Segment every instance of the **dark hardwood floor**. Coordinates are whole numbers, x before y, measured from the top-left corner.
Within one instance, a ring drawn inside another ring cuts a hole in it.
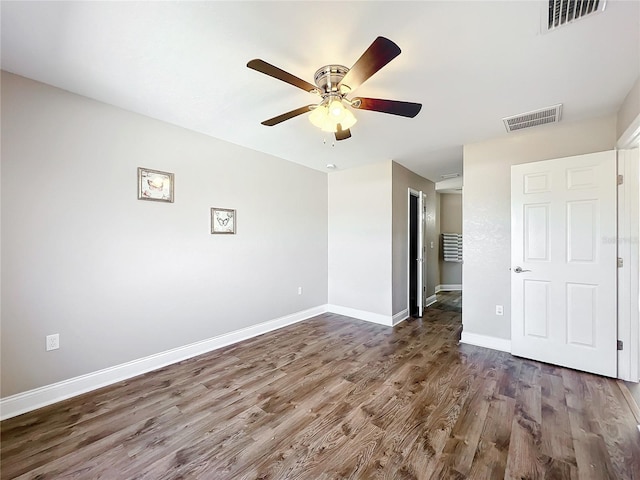
[[[427,309],[422,319],[412,319],[392,328],[328,314],[2,422],[1,427],[1,479],[41,479],[450,479],[640,479],[640,432],[617,381],[514,357],[506,353],[458,344],[461,329],[459,294],[442,294],[440,302]]]

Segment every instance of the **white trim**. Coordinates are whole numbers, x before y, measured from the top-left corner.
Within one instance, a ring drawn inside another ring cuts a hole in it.
[[[410,257],[411,245],[411,197],[414,196],[416,197],[420,194],[415,190],[410,187],[408,188],[407,205],[407,265],[406,263],[407,268],[406,272],[407,278],[407,311],[410,312],[411,310],[411,304],[410,300],[411,290],[411,261]],[[420,296],[423,292],[419,292]]]
[[[616,147],[622,149],[631,149],[640,146],[640,114],[638,114],[634,120],[630,124],[620,137],[617,142]]]
[[[437,293],[441,291],[462,291],[462,284],[440,284],[442,285],[437,285],[435,288],[435,292]]]
[[[387,326],[393,326],[394,317],[361,310],[331,304],[327,306],[327,311],[333,313],[350,317],[362,320]]]
[[[427,266],[426,257],[424,250],[424,233],[426,230],[426,219],[424,214],[426,202],[426,196],[422,191],[418,191],[408,186],[407,209],[407,311],[411,312],[410,297],[411,284],[410,273],[412,260],[408,257],[411,250],[411,197],[418,197],[418,256],[421,260],[418,267],[418,315],[421,316],[426,306],[424,300],[424,285],[426,285],[426,278],[425,271]]]
[[[425,302],[425,307],[428,307],[432,305],[437,302],[437,295],[435,294],[427,298]]]
[[[205,340],[169,350],[104,369],[0,399],[0,419],[4,420],[99,388],[199,355],[290,325],[327,312],[327,305],[322,305],[245,328],[224,334]]]
[[[408,310],[406,309],[392,316],[392,325],[395,326],[397,325],[408,318],[409,318]]]
[[[500,338],[465,332],[463,330],[460,342],[466,344],[482,347],[511,353],[511,340]]]
[[[435,183],[435,187],[436,193],[451,193],[460,194],[463,187],[463,179],[462,175],[456,177],[444,179]]]
[[[640,381],[640,357],[639,353],[640,319],[638,306],[639,286],[639,249],[638,245],[639,231],[639,212],[640,206],[638,190],[640,185],[639,157],[639,149],[618,149],[618,174],[624,175],[624,183],[618,186],[618,257],[623,258],[623,267],[617,269],[618,281],[617,299],[618,305],[618,339],[624,342],[624,349],[617,352],[618,367],[617,378],[634,382]]]
[[[426,287],[426,277],[425,273],[427,265],[426,260],[425,235],[426,227],[425,223],[426,219],[426,195],[420,190],[418,200],[418,240],[417,244],[418,254],[418,279],[417,286],[418,312],[418,316],[422,316],[424,312]]]
[[[346,316],[369,322],[387,326],[395,326],[409,318],[409,314],[408,309],[405,309],[392,316],[389,316],[343,306],[335,305],[327,305],[327,312]]]

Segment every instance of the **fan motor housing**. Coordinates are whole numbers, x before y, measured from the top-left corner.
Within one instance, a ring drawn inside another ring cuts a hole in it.
[[[347,67],[340,65],[326,65],[317,70],[314,76],[314,81],[322,93],[338,92],[338,84],[344,77],[349,70]]]

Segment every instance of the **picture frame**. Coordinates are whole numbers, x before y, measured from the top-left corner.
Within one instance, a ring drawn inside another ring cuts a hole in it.
[[[170,203],[174,203],[174,174],[172,173],[140,167],[138,167],[138,199]]]
[[[212,207],[211,210],[211,234],[236,234],[236,225],[237,221],[235,209],[231,209]]]

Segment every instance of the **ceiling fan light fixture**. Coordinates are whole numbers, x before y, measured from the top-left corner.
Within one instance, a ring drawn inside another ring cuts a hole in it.
[[[358,121],[351,111],[345,108],[345,116],[341,123],[342,127],[343,130],[349,129]]]
[[[323,124],[324,124],[324,120],[328,114],[328,109],[326,105],[320,104],[313,109],[308,117],[311,123],[318,128],[322,128]]]
[[[321,96],[320,104],[301,107],[261,122],[264,126],[273,126],[311,111],[309,119],[312,124],[323,131],[334,133],[337,142],[351,137],[350,129],[357,121],[350,108],[367,110],[413,118],[418,114],[422,106],[418,103],[372,98],[358,98],[351,100],[347,98],[349,94],[401,53],[400,49],[393,41],[379,35],[365,51],[351,68],[334,64],[326,65],[317,70],[314,76],[314,85],[260,59],[253,59],[247,63],[247,67],[306,91]]]
[[[330,113],[329,107],[324,103],[322,103],[313,110],[309,116],[309,119],[312,124],[323,131],[331,133],[336,131],[336,122],[333,122]]]
[[[329,105],[329,111],[333,120],[337,123],[339,123],[343,120],[346,115],[346,110],[340,99],[333,99]]]
[[[337,125],[332,122],[329,120],[325,122],[321,128],[322,131],[328,133],[335,133],[337,130]]]
[[[344,106],[340,99],[333,99],[328,104],[324,102],[314,108],[309,116],[310,122],[315,126],[325,132],[334,133],[338,131],[338,123],[345,130],[351,128],[357,121],[353,113]]]

